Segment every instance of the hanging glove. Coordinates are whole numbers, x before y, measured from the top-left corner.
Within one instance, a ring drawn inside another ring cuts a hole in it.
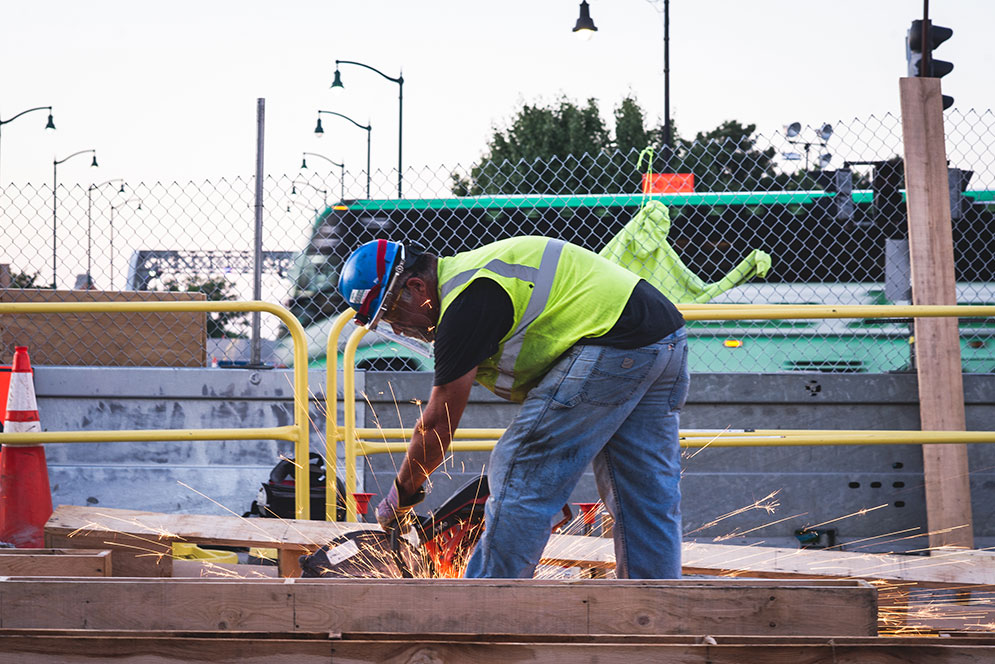
[[[401,497],[401,492],[396,477],[387,495],[378,505],[376,509],[376,520],[387,533],[396,528],[405,534],[411,527],[413,522],[412,508],[424,499],[425,495],[424,487],[420,487],[412,496]]]

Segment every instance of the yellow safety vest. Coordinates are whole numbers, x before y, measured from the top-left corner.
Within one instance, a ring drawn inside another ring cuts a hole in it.
[[[496,354],[485,360],[478,368],[476,380],[502,398],[522,402],[529,390],[537,384],[559,358],[580,339],[600,336],[608,332],[617,321],[639,279],[636,275],[586,249],[558,240],[542,237],[520,237],[499,241],[474,250],[438,260],[438,277],[441,305],[440,322],[453,301],[470,283],[479,278],[491,278],[510,295],[514,310],[513,324],[500,343]]]

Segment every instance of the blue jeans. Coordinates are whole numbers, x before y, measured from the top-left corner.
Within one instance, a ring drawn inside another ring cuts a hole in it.
[[[679,414],[686,400],[689,382],[686,329],[681,329],[655,343],[632,351],[600,346],[577,346],[562,357],[527,397],[514,421],[493,449],[488,472],[490,495],[485,508],[485,529],[466,569],[466,578],[531,578],[550,534],[550,523],[566,502],[588,465],[593,463],[598,490],[612,517],[618,578],[679,578],[681,574],[681,544]]]

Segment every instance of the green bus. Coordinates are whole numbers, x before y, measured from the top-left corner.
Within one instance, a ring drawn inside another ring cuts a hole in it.
[[[308,328],[312,364],[323,365],[328,330],[335,315],[346,307],[336,291],[339,267],[355,246],[375,238],[415,241],[438,254],[447,255],[515,235],[549,235],[598,251],[650,200],[660,201],[670,209],[671,225],[667,239],[686,267],[707,283],[719,280],[755,248],[774,258],[768,274],[713,298],[714,303],[827,304],[889,304],[886,282],[889,241],[900,248],[905,228],[902,197],[873,191],[797,191],[657,194],[488,196],[421,199],[347,200],[323,210],[315,219],[308,244],[296,259],[293,272],[293,295],[286,305]],[[866,320],[691,322],[688,333],[693,337],[692,372],[814,372],[879,373],[913,370],[914,358],[910,319]],[[958,303],[995,305],[995,191],[955,191],[952,210]],[[357,352],[357,368],[371,370],[431,370],[431,349],[370,333]],[[961,319],[962,355],[965,372],[995,373],[995,319]]]

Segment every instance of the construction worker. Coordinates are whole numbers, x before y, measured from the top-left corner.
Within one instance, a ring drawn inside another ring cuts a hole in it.
[[[592,461],[599,492],[612,518],[618,578],[678,578],[681,572],[679,415],[688,391],[687,344],[682,314],[660,292],[629,271],[581,247],[546,237],[519,237],[500,241],[450,257],[438,257],[412,244],[377,240],[362,245],[347,259],[340,274],[339,291],[356,312],[356,322],[373,329],[386,321],[396,333],[435,344],[435,382],[391,490],[376,508],[377,521],[386,529],[409,526],[412,507],[424,498],[424,481],[443,460],[475,380],[502,397],[523,405],[495,447],[487,469],[490,491],[485,510],[485,530],[464,572],[470,578],[531,578],[550,534],[551,523]]]

